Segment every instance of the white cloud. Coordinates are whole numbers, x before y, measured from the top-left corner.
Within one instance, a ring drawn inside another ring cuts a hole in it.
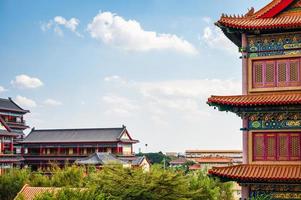
[[[52,27],[53,23],[54,22],[50,21],[46,23],[41,23],[41,26],[40,26],[42,30],[43,32],[44,30],[44,32],[48,30]]]
[[[171,34],[164,34],[158,33],[154,31],[147,31],[142,28],[139,22],[132,20],[127,20],[113,13],[109,12],[103,12],[94,17],[93,21],[88,25],[88,30],[90,33],[91,37],[101,41],[106,44],[118,47],[127,50],[141,51],[160,50],[172,50],[184,53],[191,54],[197,54],[197,51],[194,46],[187,41],[175,35]]]
[[[134,136],[140,140],[141,144],[135,145],[141,147],[144,143],[148,143],[150,149],[154,151],[161,150],[175,150],[191,148],[236,148],[240,143],[240,139],[237,135],[241,122],[237,116],[223,112],[214,111],[214,109],[206,104],[207,98],[213,95],[233,95],[241,93],[241,82],[233,80],[209,79],[174,80],[164,81],[139,81],[127,80],[122,77],[116,75],[104,79],[106,90],[103,97],[97,113],[104,113],[104,115],[99,114],[99,118],[103,118],[107,123],[123,123],[127,124],[129,128],[133,129]],[[161,145],[169,143],[164,147]],[[160,143],[158,143],[158,138],[160,138]],[[217,134],[219,138],[216,140]]]
[[[58,106],[62,105],[62,102],[52,99],[46,99],[43,103],[48,106]]]
[[[61,16],[57,16],[50,20],[46,23],[41,23],[41,27],[42,31],[46,31],[53,28],[53,30],[57,35],[62,36],[64,35],[62,28],[63,27],[69,30],[77,35],[77,36],[82,37],[82,36],[77,30],[77,28],[80,22],[80,20],[76,18],[71,18],[68,20],[65,18]]]
[[[15,100],[17,104],[24,107],[25,109],[30,108],[36,107],[37,105],[35,101],[25,97],[19,95],[15,98],[17,99]]]
[[[211,23],[212,21],[212,19],[210,17],[206,16],[201,19],[207,24]]]
[[[111,76],[104,79],[106,82],[111,83],[111,90],[119,89],[118,93],[112,93],[109,95],[103,97],[103,101],[108,104],[107,109],[112,110],[117,108],[124,113],[130,113],[134,110],[144,112],[148,112],[152,115],[164,115],[173,112],[178,112],[182,114],[182,116],[201,115],[201,116],[209,114],[205,112],[200,108],[200,104],[205,104],[209,96],[215,94],[221,95],[240,94],[241,83],[238,81],[214,79],[190,80],[156,81],[158,82],[146,82],[124,81],[124,79],[118,76]],[[120,94],[124,95],[121,98]]]
[[[6,89],[2,86],[0,86],[0,93],[7,91],[7,89]]]
[[[65,18],[60,16],[56,16],[54,19],[54,23],[55,22],[60,25],[62,25],[69,29],[73,32],[76,32],[76,29],[80,22],[79,20],[75,18],[71,18],[70,20],[66,20]]]
[[[124,115],[129,116],[131,113],[139,108],[133,100],[128,99],[128,98],[117,95],[107,95],[103,97],[102,100],[108,107],[106,108],[108,108],[106,112],[107,114],[111,114]]]
[[[40,79],[33,77],[27,76],[29,75],[21,74],[23,75],[19,75],[15,77],[15,80],[12,80],[11,83],[13,85],[16,87],[21,88],[27,88],[31,89],[40,87],[44,84],[43,83]]]
[[[142,93],[146,96],[152,96],[154,93],[161,96],[186,97],[194,98],[207,97],[212,94],[221,94],[219,95],[228,94],[235,94],[240,93],[240,89],[241,85],[240,82],[231,80],[209,79],[203,79],[199,80],[177,80],[171,81],[151,82],[147,82],[141,83],[140,88]]]
[[[120,80],[122,78],[120,76],[116,75],[111,75],[113,76],[108,76],[103,79],[108,82],[116,80]]]
[[[209,47],[213,49],[217,49],[225,51],[232,54],[236,52],[238,53],[238,49],[235,44],[230,41],[218,27],[206,26],[203,31],[203,32],[201,36],[201,41],[203,42]]]

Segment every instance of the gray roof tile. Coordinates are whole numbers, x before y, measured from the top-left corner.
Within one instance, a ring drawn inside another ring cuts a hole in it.
[[[56,143],[63,142],[111,142],[120,141],[119,138],[120,134],[126,129],[124,128],[93,128],[89,129],[47,129],[35,130],[34,128],[24,140],[23,142],[26,143],[41,143],[46,142],[44,143],[58,142]]]
[[[0,110],[9,110],[19,112],[25,113],[30,111],[26,110],[23,109],[18,105],[10,98],[6,99],[2,98],[0,98]]]
[[[97,152],[99,153],[95,153],[87,157],[79,159],[74,162],[77,164],[91,164],[98,165],[96,164],[103,165],[113,163],[121,164],[125,164],[127,163],[116,158],[113,154],[109,153],[101,152]]]

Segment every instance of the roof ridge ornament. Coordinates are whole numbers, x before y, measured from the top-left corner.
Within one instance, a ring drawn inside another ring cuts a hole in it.
[[[255,11],[254,7],[250,7],[252,8],[248,9],[248,12],[243,16],[246,17],[250,17],[254,15]]]

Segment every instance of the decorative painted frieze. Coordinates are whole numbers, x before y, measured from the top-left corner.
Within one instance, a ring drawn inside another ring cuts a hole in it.
[[[250,130],[259,130],[276,129],[301,129],[301,120],[285,120],[281,121],[273,120],[266,121],[261,120],[257,121],[249,121],[248,128]]]
[[[292,55],[301,54],[301,33],[299,32],[297,33],[291,33],[267,35],[261,35],[257,36],[257,35],[248,36],[248,44],[247,48],[248,56],[252,58],[255,57],[271,56],[284,55]]]

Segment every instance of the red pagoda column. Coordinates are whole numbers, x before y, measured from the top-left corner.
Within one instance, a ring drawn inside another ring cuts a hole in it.
[[[0,143],[1,144],[0,153],[4,153],[4,145],[3,138],[2,136]]]
[[[14,146],[13,145],[13,138],[11,138],[10,148],[11,154],[13,154],[13,150]]]
[[[242,94],[244,95],[248,94],[248,56],[246,51],[247,47],[247,37],[246,33],[243,33],[242,36]],[[242,140],[243,144],[243,164],[247,164],[248,162],[248,130],[245,129],[248,128],[248,121],[247,119],[243,119],[242,124],[243,129],[244,127]],[[248,199],[249,197],[249,187],[243,186],[242,189],[242,199]]]
[[[245,33],[243,33],[242,36],[242,50],[241,48],[242,54],[242,94],[245,95],[248,93],[248,59],[247,55],[248,56],[246,51],[247,47],[247,37]]]

